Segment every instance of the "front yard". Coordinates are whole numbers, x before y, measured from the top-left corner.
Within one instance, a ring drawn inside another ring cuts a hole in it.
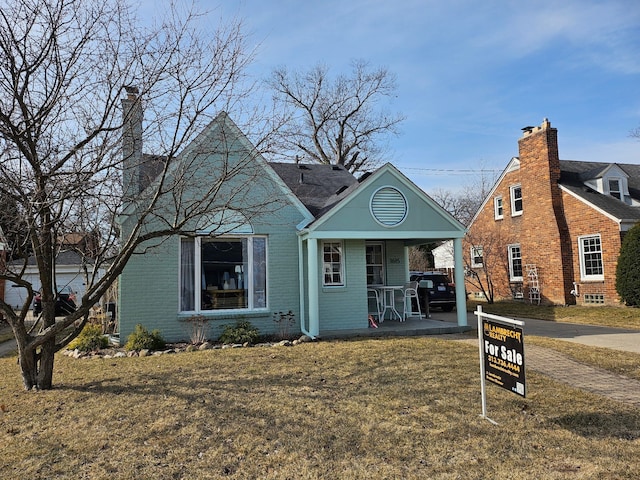
[[[0,400],[0,478],[116,478],[120,479],[215,478],[467,478],[633,478],[640,469],[640,411],[557,383],[533,372],[528,373],[528,398],[524,399],[489,385],[488,414],[501,425],[495,426],[481,418],[477,347],[432,336],[309,343],[294,347],[229,349],[137,358],[79,360],[58,355],[53,391],[23,393],[15,358],[1,359]]]

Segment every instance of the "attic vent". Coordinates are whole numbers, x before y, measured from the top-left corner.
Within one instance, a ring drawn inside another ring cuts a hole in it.
[[[333,165],[332,168],[332,170],[336,171],[340,171],[341,169],[341,167],[337,165]]]
[[[336,195],[338,195],[348,188],[348,186],[344,185],[341,187],[336,191]]]
[[[407,202],[403,194],[393,187],[382,187],[372,195],[370,203],[370,211],[376,221],[384,226],[391,227],[399,225],[405,220],[407,213]]]

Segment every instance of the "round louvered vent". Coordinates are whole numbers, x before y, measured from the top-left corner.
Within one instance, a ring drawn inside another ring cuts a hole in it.
[[[389,227],[396,226],[403,222],[406,217],[407,211],[407,202],[403,194],[393,187],[382,187],[375,192],[371,198],[370,207],[371,212],[376,221],[385,226]]]

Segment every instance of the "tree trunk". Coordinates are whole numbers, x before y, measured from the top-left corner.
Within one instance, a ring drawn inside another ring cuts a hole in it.
[[[37,367],[38,363],[35,350],[31,348],[25,349],[21,348],[19,344],[19,360],[24,386],[26,390],[37,389]]]
[[[51,339],[41,346],[38,354],[35,348],[19,348],[19,360],[24,386],[26,390],[48,390],[52,388],[55,347],[55,339]]]
[[[50,390],[52,387],[53,369],[54,365],[55,343],[55,337],[43,344],[40,352],[37,376],[38,381],[37,388],[40,390]]]

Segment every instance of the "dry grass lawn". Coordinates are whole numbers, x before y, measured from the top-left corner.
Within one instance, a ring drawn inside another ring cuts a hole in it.
[[[512,316],[523,318],[532,318],[560,322],[606,326],[618,328],[635,329],[640,330],[640,308],[601,306],[563,306],[533,305],[523,302],[511,302],[505,301],[492,304],[473,302],[468,302],[467,307],[469,311],[475,310],[477,305],[481,305],[486,313],[492,313],[497,315]]]
[[[139,358],[77,360],[58,356],[53,391],[23,392],[14,358],[0,359],[0,478],[59,479],[319,479],[533,479],[632,479],[640,472],[640,410],[561,385],[529,371],[527,399],[489,385],[488,414],[501,425],[495,426],[480,417],[478,354],[476,347],[433,337],[319,342],[294,347],[229,349]]]

